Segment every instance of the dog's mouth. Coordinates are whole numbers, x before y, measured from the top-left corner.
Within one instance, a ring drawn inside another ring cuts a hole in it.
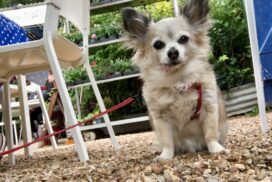
[[[161,66],[162,70],[166,72],[170,72],[172,69],[173,65],[169,64],[161,64]]]
[[[174,68],[176,65],[179,65],[177,64],[161,64],[161,67],[163,71],[167,72],[171,72]]]

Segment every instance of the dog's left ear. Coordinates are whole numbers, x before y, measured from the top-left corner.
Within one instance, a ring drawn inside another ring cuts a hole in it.
[[[210,24],[208,21],[208,17],[209,9],[208,0],[188,0],[187,4],[184,7],[181,12],[182,15],[186,18],[187,18],[188,22],[197,29],[199,28],[203,28],[203,26],[208,26],[207,29],[209,28],[208,24]]]

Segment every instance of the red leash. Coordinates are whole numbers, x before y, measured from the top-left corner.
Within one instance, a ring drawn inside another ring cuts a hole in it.
[[[191,117],[190,119],[192,120],[196,119],[200,119],[199,118],[202,108],[202,99],[203,95],[202,90],[202,84],[200,83],[194,83],[191,87],[191,88],[196,89],[198,93],[197,106],[194,113]]]
[[[100,117],[105,114],[110,113],[127,105],[133,102],[134,100],[134,98],[130,97],[129,98],[105,111],[95,115],[92,117],[76,124],[70,126],[61,130],[54,132],[53,133],[39,138],[29,143],[24,144],[19,146],[5,151],[1,153],[0,152],[0,157],[10,153],[12,153],[16,151],[29,146],[38,142],[42,141],[51,137],[59,134],[71,129],[89,122],[99,117]]]

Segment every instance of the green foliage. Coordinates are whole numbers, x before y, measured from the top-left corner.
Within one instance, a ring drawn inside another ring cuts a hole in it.
[[[145,14],[149,14],[153,17],[155,21],[162,19],[162,18],[171,17],[173,16],[172,5],[172,3],[168,1],[164,1],[166,2],[161,2],[148,5],[147,5],[139,9],[143,11],[144,11]]]
[[[259,114],[259,110],[258,106],[255,106],[253,110],[247,114],[252,117],[253,116],[257,116]]]
[[[257,116],[259,114],[259,110],[258,106],[255,106],[253,110],[246,115],[248,115],[252,117],[253,116]],[[272,111],[272,107],[270,106],[271,107],[266,107],[266,111],[267,113],[271,113]]]
[[[91,26],[90,35],[96,34],[96,39],[99,40],[102,38],[107,38],[111,36],[114,36],[119,37],[120,34],[121,36],[121,17],[119,12],[111,12],[109,13],[96,15],[91,17],[91,23],[90,21]]]
[[[96,25],[91,28],[90,35],[96,35],[96,39],[99,40],[103,38],[108,38],[112,36],[116,36],[114,37],[117,38],[121,35],[121,28],[117,25],[113,24],[107,25],[102,24],[104,25]]]
[[[253,73],[249,43],[246,19],[244,13],[241,2],[240,0],[223,0],[219,1],[215,0],[211,0],[211,14],[214,24],[210,31],[211,41],[213,49],[210,60],[214,65],[215,70],[218,78],[218,82],[221,88],[225,90],[237,86],[253,81]]]
[[[123,48],[121,44],[112,44],[102,49],[99,49],[91,55],[90,56],[90,61],[94,60],[99,61],[107,61],[119,59],[127,59],[131,58],[132,54],[132,52],[124,49]]]
[[[73,31],[75,32],[69,34],[65,33],[61,34],[69,40],[73,42],[75,42],[73,43],[80,45],[78,44],[82,44],[83,38],[82,34],[80,32],[76,31]]]
[[[109,25],[113,24],[117,25],[120,24],[121,20],[121,17],[120,12],[110,12],[110,13],[95,15],[96,16],[92,16],[91,21],[90,23],[92,27],[96,25]]]
[[[132,53],[129,51],[125,50],[118,44],[113,44],[108,46],[104,49],[100,49],[93,53],[89,58],[94,74],[97,79],[102,79],[106,77],[110,76],[116,73],[123,74],[130,71],[134,70],[135,68],[132,64],[131,60],[127,58],[130,58]],[[83,67],[78,67],[80,68],[76,68],[65,70],[64,73],[64,77],[67,83],[72,83],[78,80],[84,80],[88,79],[86,71]]]
[[[88,79],[88,77],[86,71],[84,67],[80,67],[76,68],[70,68],[63,71],[65,81],[68,83],[72,83],[77,80],[84,80]]]
[[[99,85],[99,86],[101,93],[104,97],[104,99],[103,99],[105,103],[107,108],[111,107],[123,101],[129,97],[137,94],[142,86],[142,82],[137,78],[132,78],[134,79],[130,79],[130,81],[126,80],[122,80]],[[141,113],[146,112],[146,108],[141,101],[143,100],[141,99],[137,102],[135,102],[125,107],[110,114],[111,118],[116,119],[120,119],[120,116],[132,114],[137,113]]]
[[[95,96],[93,91],[91,87],[82,87],[83,90],[82,91],[83,95],[81,96],[83,96],[81,102],[81,113],[83,117],[89,114],[91,110],[90,106],[90,102],[96,102]],[[97,106],[93,111],[92,109],[92,114],[97,114],[99,112],[99,108]]]
[[[119,59],[119,58],[114,61],[111,61],[111,68],[116,71],[122,73],[126,72],[127,71],[132,71],[134,67],[135,66],[132,66],[131,60],[127,59],[123,60],[124,59]]]

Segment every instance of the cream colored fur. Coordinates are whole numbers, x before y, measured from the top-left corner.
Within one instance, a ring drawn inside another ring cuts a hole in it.
[[[208,61],[208,55],[210,51],[209,37],[206,35],[210,24],[208,20],[197,27],[189,22],[187,18],[182,16],[177,18],[168,18],[155,23],[150,20],[143,38],[131,35],[131,31],[127,31],[127,44],[136,50],[133,59],[134,63],[141,69],[141,77],[144,81],[143,92],[157,137],[162,147],[162,154],[155,159],[158,160],[165,160],[173,158],[175,151],[188,151],[193,152],[202,150],[207,148],[210,153],[215,153],[225,151],[224,144],[227,131],[227,126],[223,100],[220,92],[217,87],[215,75],[212,67]],[[199,119],[195,120],[189,119],[195,111],[198,97],[197,90],[193,89],[188,89],[190,85],[198,82],[202,84],[203,94],[202,108]],[[165,71],[161,66],[169,63],[167,55],[171,47],[175,47],[179,53],[178,61],[181,63],[170,67],[170,71]],[[165,43],[165,47],[160,50],[154,49],[154,44],[158,39]],[[189,37],[188,43],[180,45],[177,41],[181,35],[185,35]]]

